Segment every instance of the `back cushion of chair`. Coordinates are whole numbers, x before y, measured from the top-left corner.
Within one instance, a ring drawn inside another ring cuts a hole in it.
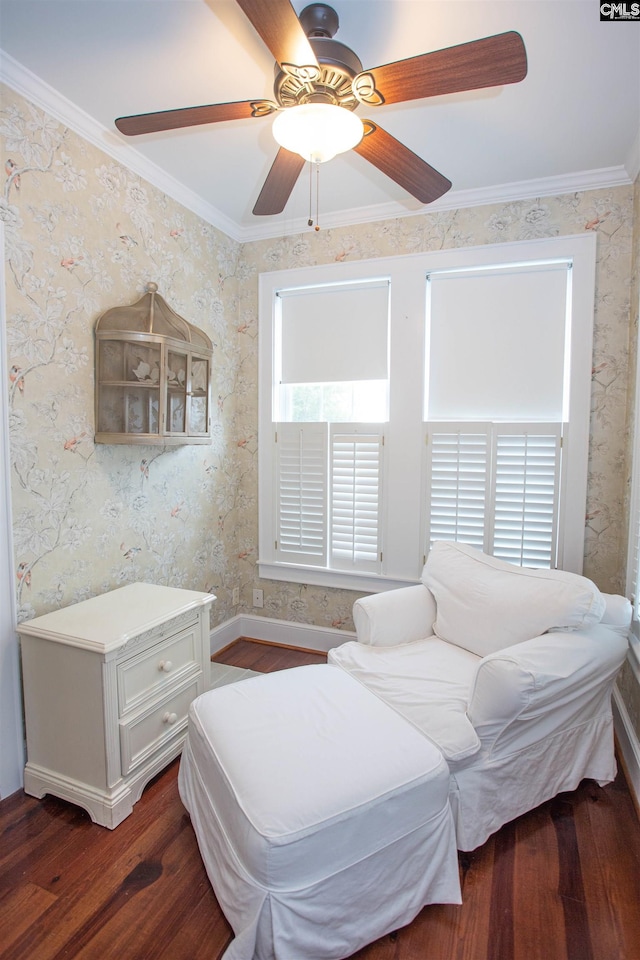
[[[439,638],[462,647],[481,657],[542,634],[553,628],[579,628],[599,622],[605,610],[605,599],[589,579],[565,571],[519,567],[487,555],[465,544],[441,541],[433,544],[421,579],[434,595],[437,609],[434,631]]]

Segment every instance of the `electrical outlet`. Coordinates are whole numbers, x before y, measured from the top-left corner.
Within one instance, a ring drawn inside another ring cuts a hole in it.
[[[239,593],[239,587],[234,587],[232,593],[232,605],[236,606],[239,605],[240,598]]]
[[[263,608],[263,589],[253,589],[253,607],[258,608]]]

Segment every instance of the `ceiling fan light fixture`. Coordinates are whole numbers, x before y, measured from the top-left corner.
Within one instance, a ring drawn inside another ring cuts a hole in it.
[[[360,142],[364,133],[364,128],[361,120],[347,108],[336,105],[323,103],[307,103],[287,108],[278,113],[272,127],[274,138],[279,145],[311,162],[318,163],[326,162],[340,153],[350,150]]]

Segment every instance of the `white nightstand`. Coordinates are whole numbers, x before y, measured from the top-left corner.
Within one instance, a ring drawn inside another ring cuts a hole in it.
[[[28,761],[25,768],[25,792],[40,798],[49,793],[84,807],[95,822],[113,829],[129,815],[148,781],[180,753],[186,735],[187,713],[191,701],[208,688],[210,671],[209,632],[209,606],[216,598],[210,594],[138,582],[20,624]]]

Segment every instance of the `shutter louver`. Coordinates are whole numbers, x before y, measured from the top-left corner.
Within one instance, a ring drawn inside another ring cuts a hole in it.
[[[560,424],[553,433],[554,425],[546,424],[543,428],[545,433],[498,433],[495,446],[495,508],[492,554],[497,557],[524,566],[549,569],[555,565],[557,506],[560,448]]]
[[[278,437],[277,448],[278,493],[277,498],[277,556],[281,561],[324,565],[326,556],[326,486],[327,432],[326,424],[279,424],[277,428]]]
[[[562,423],[479,424],[469,423],[432,424],[428,427],[429,451],[428,477],[429,515],[428,547],[438,540],[452,540],[466,543],[502,559],[519,565],[540,568],[554,567],[556,563]]]
[[[331,566],[336,568],[376,572],[380,570],[380,489],[382,436],[378,434],[347,434],[336,430],[331,435],[331,521],[330,525],[331,541]]]
[[[488,433],[486,428],[477,432],[455,430],[449,424],[450,430],[446,433],[441,427],[431,427],[429,433],[430,516],[429,527],[429,544],[439,540],[452,540],[466,543],[484,550],[487,491],[489,470],[488,453]]]

